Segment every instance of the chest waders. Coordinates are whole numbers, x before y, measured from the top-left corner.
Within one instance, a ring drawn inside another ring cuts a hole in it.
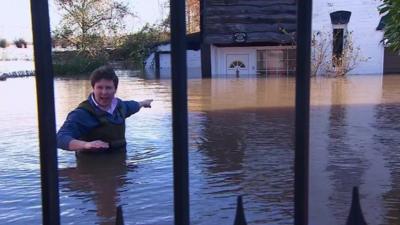
[[[122,124],[117,124],[110,121],[107,117],[108,112],[100,111],[96,111],[87,100],[79,104],[78,108],[85,110],[91,114],[99,121],[99,125],[91,130],[89,133],[84,136],[79,138],[80,140],[87,141],[91,141],[100,140],[109,143],[110,148],[103,151],[105,152],[126,151],[125,146],[126,148],[125,131],[125,124],[126,112],[122,105],[123,104],[118,104],[116,108],[114,113],[117,113],[123,120]]]

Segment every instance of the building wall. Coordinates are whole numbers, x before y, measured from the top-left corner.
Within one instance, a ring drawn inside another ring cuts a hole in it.
[[[256,56],[255,54],[256,50],[254,47],[225,47],[223,48],[215,48],[215,56],[213,61],[212,62],[212,67],[216,69],[214,74],[227,74],[231,72],[231,73],[234,71],[227,71],[227,64],[231,62],[226,62],[233,59],[226,58],[229,56],[238,56],[238,58],[236,59],[243,61],[246,65],[247,69],[241,73],[245,74],[255,74],[256,72],[255,68]],[[244,56],[248,59],[247,60],[243,60],[243,59],[244,58],[240,56]]]
[[[394,52],[391,50],[387,48],[385,48],[384,65],[384,73],[387,74],[396,74],[400,73],[400,52]]]
[[[187,67],[190,68],[194,69],[201,68],[201,63],[200,50],[196,51],[192,50],[187,50]],[[160,69],[164,69],[171,68],[171,55],[169,54],[160,54]],[[153,53],[146,59],[145,63],[145,67],[154,69],[155,64],[154,63],[154,53]],[[160,51],[171,51],[171,47],[169,43],[165,45],[160,45],[157,50]]]
[[[352,39],[355,47],[359,47],[361,56],[368,59],[366,62],[362,62],[349,74],[382,74],[383,70],[384,48],[380,42],[383,37],[383,32],[375,30],[380,20],[380,16],[377,9],[381,2],[377,0],[356,0],[352,1],[344,0],[318,0],[313,2],[313,22],[312,26],[314,32],[321,31],[324,33],[328,32],[332,32],[332,26],[330,17],[330,13],[341,10],[350,11],[351,15],[350,20],[347,27],[348,31],[352,31]],[[331,57],[331,52],[327,54]]]
[[[360,61],[356,68],[348,74],[383,74],[384,48],[380,42],[383,37],[383,32],[375,30],[380,20],[380,16],[377,9],[380,3],[380,0],[357,0],[353,1],[341,0],[317,0],[313,2],[313,32],[319,32],[324,33],[331,38],[333,28],[330,17],[330,13],[337,11],[343,10],[351,12],[350,20],[347,26],[347,30],[352,33],[353,47],[359,48],[359,55],[365,62]],[[272,10],[271,2],[254,0],[250,1],[238,1],[206,0],[205,27],[205,43],[220,43],[225,41],[231,43],[233,38],[221,35],[226,31],[230,36],[233,31],[249,31],[258,27],[270,28],[271,24],[262,24],[263,20],[253,20],[260,24],[246,23],[242,24],[238,18],[247,18],[244,16],[227,16],[233,14],[232,12],[244,13],[256,10],[257,6],[261,10]],[[240,55],[244,54],[248,55],[249,65],[247,73],[252,74],[256,74],[256,51],[258,47],[222,47],[211,44],[211,58],[212,74],[226,74],[227,55],[232,54]],[[188,58],[188,68],[201,68],[201,62],[200,51],[189,51],[187,52]],[[170,55],[161,54],[161,68],[170,68]],[[164,45],[159,47],[159,51],[170,51],[170,45]],[[150,56],[146,62],[146,67],[151,67],[154,56]],[[331,50],[332,44],[331,40],[327,40],[330,47],[327,56],[330,59],[332,55]],[[281,4],[292,6],[291,0],[281,2]],[[283,17],[291,15],[284,14],[278,14]],[[240,10],[239,3],[245,7]],[[246,40],[251,43],[251,37]],[[264,8],[260,5],[266,4]],[[266,36],[275,34],[269,33]],[[226,18],[223,20],[218,20],[222,18]],[[229,13],[226,15],[223,12]],[[281,13],[285,11],[278,11]]]
[[[203,28],[204,42],[208,44],[230,44],[235,43],[235,34],[244,34],[247,43],[260,43],[264,42],[277,43],[290,43],[291,37],[279,30],[283,28],[289,33],[296,30],[296,0],[251,0],[204,0],[203,22]]]
[[[246,64],[246,69],[241,70],[239,74],[246,75],[253,75],[257,74],[257,50],[273,50],[295,48],[292,46],[263,46],[241,47],[221,47],[211,46],[211,55],[212,75],[231,74],[235,74],[235,70],[231,70],[228,68],[230,63],[232,63],[232,61],[239,60]],[[268,71],[271,68],[267,68]]]

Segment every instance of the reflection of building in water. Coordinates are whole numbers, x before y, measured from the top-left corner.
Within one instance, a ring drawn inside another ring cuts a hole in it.
[[[385,167],[389,172],[390,176],[388,184],[386,186],[387,190],[383,195],[384,207],[387,213],[381,215],[384,219],[383,224],[400,224],[400,217],[399,213],[400,203],[400,166],[399,162],[400,156],[400,138],[400,104],[398,96],[400,83],[398,76],[383,76],[383,83],[382,104],[376,105],[374,110],[375,114],[375,121],[373,125],[377,131],[373,138],[377,150],[382,154],[385,161]]]
[[[327,149],[328,153],[328,163],[325,168],[329,173],[330,180],[332,180],[333,190],[330,197],[331,199],[328,204],[333,212],[333,216],[341,223],[344,223],[345,217],[347,216],[348,206],[344,200],[350,199],[351,190],[352,186],[360,184],[360,178],[364,170],[359,168],[360,159],[358,155],[354,153],[350,146],[346,137],[348,134],[347,125],[349,121],[347,119],[347,106],[344,104],[347,92],[344,84],[347,80],[339,79],[331,83],[331,104],[329,114],[329,126],[327,132],[328,138],[329,136]],[[347,182],[344,181],[345,178]]]
[[[94,202],[97,208],[96,212],[98,217],[103,221],[102,225],[109,224],[108,222],[114,221],[118,199],[118,191],[126,182],[127,166],[125,161],[127,157],[125,153],[117,153],[115,154],[81,155],[77,157],[77,166],[73,168],[63,168],[59,170],[60,183],[60,187],[65,193],[71,197],[76,197],[83,201],[91,199]]]
[[[380,198],[380,182],[384,181],[385,171],[381,156],[375,151],[373,137],[376,131],[370,124],[375,118],[373,110],[378,98],[382,85],[378,82],[373,85],[369,82],[356,82],[357,78],[353,79],[336,79],[332,81],[329,126],[327,132],[328,138],[328,163],[326,169],[332,185],[332,190],[328,206],[332,209],[334,218],[338,218],[338,223],[344,223],[349,211],[352,186],[360,186],[361,192],[365,192],[366,196],[362,196],[361,199],[367,209],[374,206],[375,210],[364,210],[365,218],[371,223],[376,224],[380,224],[382,218],[380,216],[382,208]],[[357,83],[357,87],[353,86]]]
[[[189,106],[191,110],[201,111],[230,110],[258,108],[294,107],[294,96],[295,84],[294,79],[266,78],[249,77],[245,78],[220,77],[219,78],[196,80],[189,80]]]
[[[247,202],[246,213],[253,215],[248,220],[269,222],[276,221],[292,221],[293,206],[293,160],[294,156],[293,147],[293,108],[271,108],[267,109],[247,109],[211,111],[205,112],[202,122],[203,132],[202,139],[197,148],[206,158],[202,164],[205,169],[203,173],[208,183],[206,193],[221,202],[223,198],[244,194]]]
[[[203,141],[199,147],[199,149],[203,151],[213,161],[208,168],[211,173],[217,173],[229,171],[236,171],[238,172],[243,169],[243,161],[245,148],[246,128],[247,124],[242,120],[241,116],[232,112],[231,113],[222,111],[224,112],[209,112],[204,115],[203,124]],[[241,181],[240,176],[233,180]]]

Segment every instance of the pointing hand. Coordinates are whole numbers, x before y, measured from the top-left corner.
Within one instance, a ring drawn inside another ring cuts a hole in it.
[[[151,104],[153,100],[154,99],[148,99],[144,100],[140,102],[139,101],[140,106],[147,108],[151,108]]]

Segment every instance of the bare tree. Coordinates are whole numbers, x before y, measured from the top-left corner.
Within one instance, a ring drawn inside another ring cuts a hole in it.
[[[62,19],[59,26],[54,33],[56,37],[68,41],[72,46],[76,46],[78,50],[88,52],[90,53],[99,49],[103,48],[106,43],[106,38],[116,34],[125,27],[123,20],[128,15],[133,15],[127,4],[116,0],[55,0],[56,3],[62,14]]]
[[[312,41],[311,45],[312,49],[311,60],[311,76],[317,76],[317,75],[322,73],[326,67],[327,65],[327,53],[329,48],[328,39],[325,34],[322,33],[318,31],[319,32],[314,32],[312,35]]]
[[[348,32],[345,38],[344,43],[343,50],[340,55],[332,55],[331,63],[327,64],[327,73],[336,77],[348,75],[347,74],[351,71],[355,69],[360,63],[368,61],[368,58],[362,56],[361,51],[359,46],[355,46],[355,44],[352,38],[352,32]]]
[[[317,32],[313,34],[312,43],[312,59],[311,57],[312,76],[315,76],[319,74],[324,74],[330,76],[338,77],[347,75],[351,71],[355,69],[360,63],[368,61],[368,58],[362,56],[361,53],[360,47],[355,45],[352,38],[352,32],[348,32],[345,38],[343,46],[343,51],[338,55],[332,55],[332,49],[333,38],[331,33]]]

